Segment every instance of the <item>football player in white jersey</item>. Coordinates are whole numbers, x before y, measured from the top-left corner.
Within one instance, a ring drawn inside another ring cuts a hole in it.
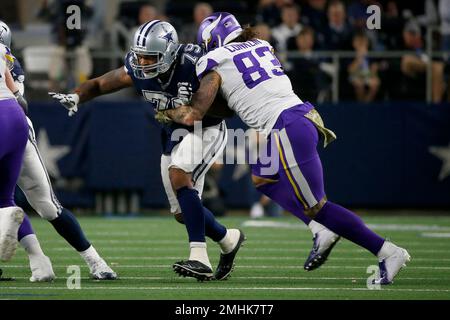
[[[217,12],[203,20],[198,33],[198,42],[203,44],[207,52],[197,63],[197,74],[201,79],[200,88],[192,98],[190,106],[184,106],[164,112],[175,121],[190,126],[196,121],[201,120],[220,90],[228,104],[247,125],[265,134],[276,147],[276,152],[271,154],[273,162],[280,164],[277,171],[269,175],[264,174],[262,163],[253,167],[253,180],[258,189],[286,209],[305,221],[313,219],[339,235],[366,249],[379,259],[380,278],[374,281],[375,284],[390,284],[400,270],[410,258],[408,252],[381,237],[368,228],[356,214],[327,200],[324,189],[322,165],[316,148],[321,134],[324,136],[325,145],[335,139],[334,133],[324,127],[321,117],[309,102],[304,102],[294,93],[289,79],[284,73],[282,67],[269,43],[257,38],[250,28],[243,29],[233,15],[225,12]]]
[[[99,255],[96,250],[87,239],[74,215],[60,204],[53,191],[51,183],[37,146],[34,129],[31,121],[27,116],[29,134],[20,175],[17,184],[24,193],[32,208],[43,218],[49,221],[60,235],[80,254],[87,264],[93,278],[99,280],[109,280],[118,278],[116,274]],[[43,254],[36,237],[28,236],[22,238],[21,242],[29,255],[32,274],[30,281],[52,281],[55,277],[49,258]],[[10,52],[11,38],[10,29],[4,22],[0,21],[1,38],[0,43],[6,46],[10,63],[9,66],[16,85],[23,95],[25,75],[18,61]],[[32,234],[31,224],[22,227],[27,234]]]

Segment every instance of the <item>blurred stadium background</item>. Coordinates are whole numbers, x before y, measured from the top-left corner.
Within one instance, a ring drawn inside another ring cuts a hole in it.
[[[168,212],[159,169],[160,148],[158,128],[149,106],[132,89],[103,97],[83,106],[75,117],[69,118],[65,110],[50,100],[47,91],[68,92],[84,80],[121,66],[133,32],[138,25],[155,18],[170,21],[177,28],[181,42],[194,42],[198,23],[212,11],[227,11],[236,15],[241,22],[257,26],[261,36],[273,44],[300,97],[317,105],[327,125],[337,133],[339,139],[322,153],[328,197],[334,201],[355,208],[396,209],[436,209],[447,212],[450,207],[450,62],[450,0],[405,1],[341,0],[270,0],[197,2],[190,0],[128,1],[112,0],[2,0],[0,18],[11,27],[13,36],[12,52],[23,64],[26,74],[26,93],[40,148],[56,191],[62,204],[79,212],[113,215],[133,215],[160,210]],[[247,165],[217,165],[210,171],[203,200],[219,215],[226,215],[238,210],[258,216],[264,207],[268,215],[280,215],[279,210],[257,194],[251,184]],[[66,7],[72,4],[80,5],[82,14],[82,30],[66,29]],[[373,4],[381,7],[381,30],[369,30],[366,26],[366,7]],[[229,128],[244,127],[238,119],[229,119]]]

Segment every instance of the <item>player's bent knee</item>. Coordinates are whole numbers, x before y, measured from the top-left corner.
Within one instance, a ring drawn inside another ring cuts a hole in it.
[[[325,195],[316,205],[310,208],[304,210],[305,215],[311,219],[314,219],[317,215],[318,213],[323,207],[326,203],[327,202],[327,198]]]
[[[39,216],[44,219],[48,221],[51,221],[57,218],[58,216],[57,210],[53,208],[49,207],[47,209],[43,208],[44,209],[35,209]]]
[[[252,182],[255,187],[256,188],[260,187],[266,184],[272,183],[276,183],[278,180],[271,179],[267,178],[259,177],[261,176],[252,175]]]
[[[181,213],[175,213],[174,216],[175,220],[181,224],[186,224],[184,223],[183,214]]]
[[[191,175],[190,173],[187,173],[181,169],[175,167],[171,167],[169,170],[169,177],[173,190],[177,190],[183,187],[188,187],[192,188],[193,187]]]

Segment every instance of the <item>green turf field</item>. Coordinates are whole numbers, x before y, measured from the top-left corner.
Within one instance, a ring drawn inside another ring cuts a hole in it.
[[[178,260],[187,258],[188,248],[185,229],[171,218],[143,218],[127,219],[81,218],[80,222],[91,241],[120,276],[120,280],[105,282],[93,281],[88,278],[88,270],[80,256],[69,247],[55,232],[49,223],[36,218],[32,221],[43,248],[52,261],[58,279],[52,283],[32,283],[28,281],[30,274],[25,252],[20,247],[13,261],[0,264],[5,276],[16,278],[11,282],[0,282],[0,299],[231,299],[450,299],[450,217],[440,216],[363,216],[366,222],[372,224],[377,232],[409,250],[412,259],[407,268],[403,269],[393,285],[377,290],[368,290],[366,286],[367,267],[377,263],[376,258],[346,240],[341,240],[336,246],[327,263],[318,270],[307,272],[303,270],[303,263],[312,245],[310,232],[292,217],[257,220],[233,217],[220,219],[226,226],[243,228],[248,239],[238,255],[236,268],[231,278],[226,281],[199,282],[191,278],[180,278],[171,270],[171,264]],[[81,290],[69,290],[66,285],[67,279],[67,268],[71,265],[81,265]],[[216,265],[219,255],[218,246],[208,241],[211,262]]]

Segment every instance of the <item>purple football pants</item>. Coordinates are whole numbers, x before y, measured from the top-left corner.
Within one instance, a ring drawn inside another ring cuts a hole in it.
[[[0,208],[5,207],[15,206],[14,199],[14,191],[19,176],[28,135],[28,128],[24,112],[18,104],[15,99],[8,99],[6,100],[0,100]]]
[[[257,188],[263,193],[307,224],[311,221],[305,214],[304,211],[317,205],[325,196],[322,164],[316,147],[319,141],[319,133],[313,122],[303,116],[314,107],[309,102],[288,109],[282,112],[278,119],[268,140],[268,148],[271,152],[270,158],[272,162],[267,165],[263,165],[259,162],[252,166],[252,173],[257,176],[271,179],[278,182],[266,184]],[[366,227],[362,220],[354,213],[340,206],[328,201],[313,219],[337,234],[365,248],[376,255],[385,241],[385,240]]]

